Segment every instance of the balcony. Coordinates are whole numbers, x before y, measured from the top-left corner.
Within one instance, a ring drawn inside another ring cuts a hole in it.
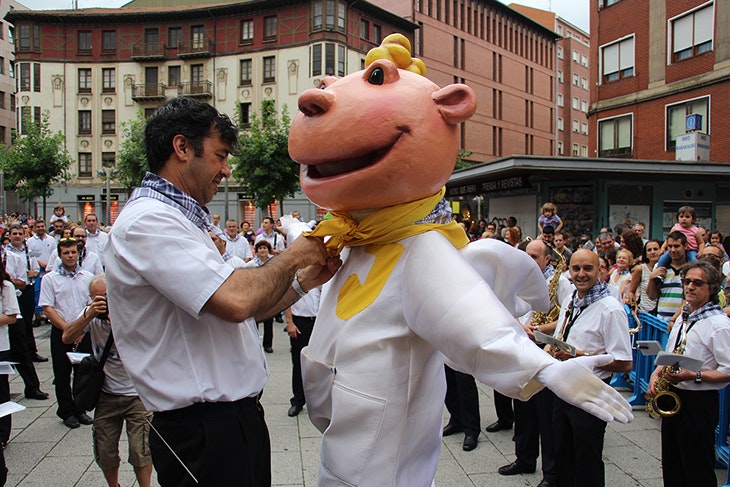
[[[132,51],[132,59],[139,61],[144,61],[165,60],[165,51],[166,47],[165,44],[158,43],[153,44],[144,43],[133,46]]]
[[[204,39],[200,39],[185,43],[180,43],[178,54],[179,58],[186,59],[212,57],[213,52],[212,45],[212,41],[206,38]]]
[[[166,97],[164,84],[160,83],[152,84],[138,84],[132,86],[132,100],[139,102],[156,102],[164,100]]]
[[[182,82],[178,91],[179,96],[186,96],[196,98],[201,98],[208,99],[212,98],[212,81],[206,80],[196,82]]]

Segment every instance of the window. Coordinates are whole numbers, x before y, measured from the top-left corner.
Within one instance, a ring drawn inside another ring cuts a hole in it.
[[[20,127],[20,134],[27,134],[28,132],[29,126],[28,126],[32,119],[31,107],[27,106],[23,106],[25,107],[21,107],[20,114],[20,121],[19,119]]]
[[[168,47],[173,48],[179,48],[182,43],[182,27],[168,27],[168,35],[167,39]]]
[[[245,43],[249,43],[253,41],[254,31],[254,24],[252,19],[241,20],[241,42]]]
[[[103,167],[112,167],[115,165],[116,159],[116,153],[114,152],[102,152],[101,159],[102,168]]]
[[[4,91],[0,91],[0,109],[5,109],[5,95],[6,95]]]
[[[335,57],[335,45],[332,43],[327,43],[325,46],[325,74],[328,75],[334,76],[335,72],[334,73]]]
[[[588,148],[586,145],[582,145],[581,148],[581,157],[588,157]]]
[[[1,56],[0,57],[0,74],[4,74],[5,68],[4,70],[5,62],[5,58]]]
[[[40,124],[42,121],[42,111],[40,106],[34,106],[33,109],[33,120],[36,124]]]
[[[344,32],[347,26],[347,2],[340,0],[314,0],[312,3],[312,30],[318,30],[323,29],[338,30]]]
[[[578,51],[577,50],[573,50],[572,53],[572,58],[573,62],[578,63],[580,62],[580,55]]]
[[[581,87],[584,89],[588,90],[588,79],[585,77],[581,77]]]
[[[168,87],[177,87],[181,85],[181,66],[168,66]]]
[[[619,2],[621,0],[604,0],[604,6],[607,7],[615,4]]]
[[[313,4],[312,21],[312,29],[317,30],[321,29],[323,25],[323,9],[322,4],[319,0]]]
[[[564,106],[563,95],[563,94],[558,93],[557,96],[557,106],[561,107]]]
[[[92,153],[78,153],[78,177],[92,177]]]
[[[557,144],[557,149],[558,155],[563,155],[564,153],[564,145],[562,141],[558,141]]]
[[[361,22],[361,38],[366,39],[364,40],[369,40],[370,32],[370,24],[368,20],[362,19]]]
[[[562,46],[558,46],[557,49],[557,58],[559,59],[563,59],[563,50]]]
[[[193,50],[201,50],[205,48],[205,35],[204,26],[200,25],[191,27],[191,46]]]
[[[558,117],[557,122],[557,128],[559,131],[563,131],[564,129],[564,120],[562,117]]]
[[[572,108],[576,110],[579,110],[580,108],[580,101],[578,97],[573,97]]]
[[[344,31],[346,26],[346,3],[343,1],[338,1],[338,15],[337,26],[339,30]]]
[[[78,131],[79,135],[90,135],[92,132],[91,115],[91,111],[85,110],[80,110],[78,113],[78,125],[79,123]]]
[[[243,102],[240,105],[240,126],[246,128],[250,126],[251,108],[251,103]]]
[[[264,39],[274,39],[277,34],[277,16],[268,16],[264,18]]]
[[[345,76],[346,54],[345,46],[332,43],[326,43],[324,44],[316,44],[312,46],[311,53],[311,76],[332,75]],[[323,59],[323,50],[324,52],[324,62]]]
[[[276,75],[275,56],[268,56],[263,58],[264,69],[263,78],[263,83],[270,83],[276,81]]]
[[[312,77],[316,76],[320,76],[322,73],[322,44],[316,44],[312,46],[312,57],[311,61],[312,71]]]
[[[582,55],[581,58],[581,62],[582,66],[587,67],[588,67],[588,57],[584,55]]]
[[[7,131],[5,126],[0,126],[0,144],[6,144],[7,142],[6,137],[6,131]]]
[[[563,79],[564,79],[563,75],[563,71],[562,70],[558,70],[557,73],[557,78],[559,82],[559,83],[563,83]]]
[[[30,63],[19,63],[19,70],[20,74],[19,85],[19,91],[31,91],[31,82],[30,67]]]
[[[196,64],[190,66],[191,72],[191,83],[193,92],[197,93],[200,92],[200,88],[202,88],[204,80],[203,75],[203,64]]]
[[[382,40],[382,29],[380,25],[375,25],[374,23],[373,28],[373,42],[376,44],[380,44]]]
[[[712,4],[671,21],[673,62],[689,58],[712,50],[714,24],[713,20],[713,5]]]
[[[102,52],[109,53],[116,52],[117,47],[116,42],[116,31],[112,30],[106,30],[102,32]]]
[[[79,30],[77,34],[78,40],[78,54],[90,54],[92,50],[92,31]]]
[[[580,122],[577,120],[573,120],[572,123],[572,130],[574,133],[578,133],[580,130]]]
[[[115,117],[115,110],[102,110],[102,134],[115,134],[116,130]]]
[[[335,0],[325,0],[325,24],[327,28],[334,28],[336,11],[337,4]]]
[[[585,100],[581,100],[581,111],[585,113],[587,113],[588,109],[588,102]]]
[[[41,92],[41,63],[33,63],[33,91],[37,92]]]
[[[634,75],[634,38],[633,36],[600,48],[602,62],[601,66],[602,70],[602,78],[604,83],[618,80]]]
[[[579,156],[579,144],[573,144],[572,147],[572,156],[576,157]]]
[[[116,88],[116,81],[115,68],[102,68],[102,92],[107,93],[114,93]]]
[[[581,134],[586,135],[588,135],[588,126],[587,122],[582,122],[581,125]]]
[[[626,115],[614,118],[601,120],[598,121],[598,137],[599,157],[627,156],[631,155],[632,149],[632,115]]]
[[[343,77],[345,74],[345,46],[341,45],[337,45],[337,72],[338,76]]]
[[[78,78],[79,76],[78,84],[78,93],[91,93],[92,87],[91,68],[82,68],[78,70]]]
[[[240,85],[252,85],[252,59],[244,59],[240,61]]]
[[[702,119],[703,127],[701,132],[709,134],[709,97],[703,97],[668,106],[666,110],[667,134],[667,150],[674,150],[676,146],[676,138],[686,132],[685,127],[685,123],[686,115],[693,114],[697,114],[702,115]]]
[[[573,73],[572,78],[572,84],[576,86],[580,85],[579,84],[579,76],[577,73]]]
[[[19,32],[17,49],[20,51],[38,51],[40,48],[40,26],[35,24],[22,24],[18,26]],[[9,31],[10,35],[9,41],[13,44],[13,32],[11,28]]]

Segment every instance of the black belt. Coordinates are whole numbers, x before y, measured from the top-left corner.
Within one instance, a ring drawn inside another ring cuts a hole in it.
[[[229,414],[234,414],[244,410],[259,409],[260,405],[258,397],[247,397],[235,401],[227,402],[223,401],[219,402],[205,402],[195,403],[186,407],[168,411],[154,412],[154,420],[174,421],[174,422],[213,417]]]

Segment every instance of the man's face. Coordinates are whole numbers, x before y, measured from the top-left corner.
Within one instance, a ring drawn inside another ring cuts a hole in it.
[[[62,235],[62,233],[65,227],[64,222],[61,220],[57,220],[53,222],[54,233],[57,235]]]
[[[673,262],[679,262],[684,260],[686,251],[684,246],[680,240],[676,240],[668,237],[667,242],[667,250]]]
[[[534,240],[528,244],[525,250],[528,255],[536,262],[542,272],[545,270],[550,261],[550,254],[545,255],[545,246],[544,242],[538,240]]]
[[[609,250],[614,247],[614,239],[610,237],[603,239],[601,239],[600,243],[603,250],[605,251]]]
[[[216,193],[222,179],[231,177],[231,169],[228,161],[230,146],[222,140],[217,130],[213,129],[212,135],[203,139],[201,155],[195,155],[192,145],[188,145],[187,152],[189,158],[182,171],[182,176],[187,193],[202,205],[205,205],[211,201]]]
[[[86,233],[84,229],[77,226],[73,231],[72,236],[77,242],[77,247],[80,251],[85,245],[87,237]]]
[[[553,243],[556,249],[562,250],[564,247],[565,242],[564,237],[563,235],[555,235],[553,241]]]
[[[553,233],[547,234],[543,233],[542,238],[543,241],[549,244],[552,244],[554,239],[554,235]]]
[[[60,256],[63,266],[68,270],[72,270],[76,267],[78,260],[78,250],[76,246],[72,246],[70,247],[61,247],[59,258]]]
[[[634,233],[640,238],[643,238],[644,232],[644,227],[641,225],[636,224],[633,228]]]
[[[711,246],[707,246],[704,251],[701,258],[706,260],[719,270],[721,270],[722,265],[724,262],[724,253],[717,247]]]
[[[226,223],[226,230],[228,234],[231,238],[235,238],[237,234],[237,226],[236,222],[232,221],[230,221]]]
[[[24,238],[24,233],[22,229],[10,229],[10,242],[13,247],[20,248],[23,246]]]
[[[220,215],[216,214],[213,214],[212,217],[212,221],[213,225],[217,226],[219,223],[221,218]]]
[[[495,225],[490,223],[491,224],[487,224],[486,229],[486,233],[494,235],[496,232],[496,227]]]
[[[266,233],[270,233],[273,227],[273,222],[271,219],[267,218],[263,220],[262,221],[262,226]]]
[[[84,222],[87,230],[91,233],[96,233],[96,232],[98,228],[98,222],[96,216],[90,215],[89,215],[85,218]]]
[[[594,253],[585,249],[581,249],[572,255],[569,268],[571,279],[578,292],[579,296],[583,297],[596,283],[599,277],[599,263],[598,256]]]
[[[692,309],[697,309],[710,301],[710,288],[707,277],[703,271],[697,268],[693,268],[688,271],[683,279],[683,287],[685,296],[685,300],[689,303]],[[695,281],[703,281],[704,283],[700,285],[690,282],[686,284],[686,280]]]
[[[44,222],[36,222],[35,226],[35,230],[38,237],[43,237],[45,234],[46,230],[46,226]]]

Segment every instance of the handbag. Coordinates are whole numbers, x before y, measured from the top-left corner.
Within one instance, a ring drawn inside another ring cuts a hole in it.
[[[97,405],[105,378],[104,369],[104,365],[108,357],[113,341],[113,335],[111,330],[100,359],[96,359],[93,353],[88,356],[83,358],[74,374],[73,385],[74,404],[85,411],[92,411]]]

